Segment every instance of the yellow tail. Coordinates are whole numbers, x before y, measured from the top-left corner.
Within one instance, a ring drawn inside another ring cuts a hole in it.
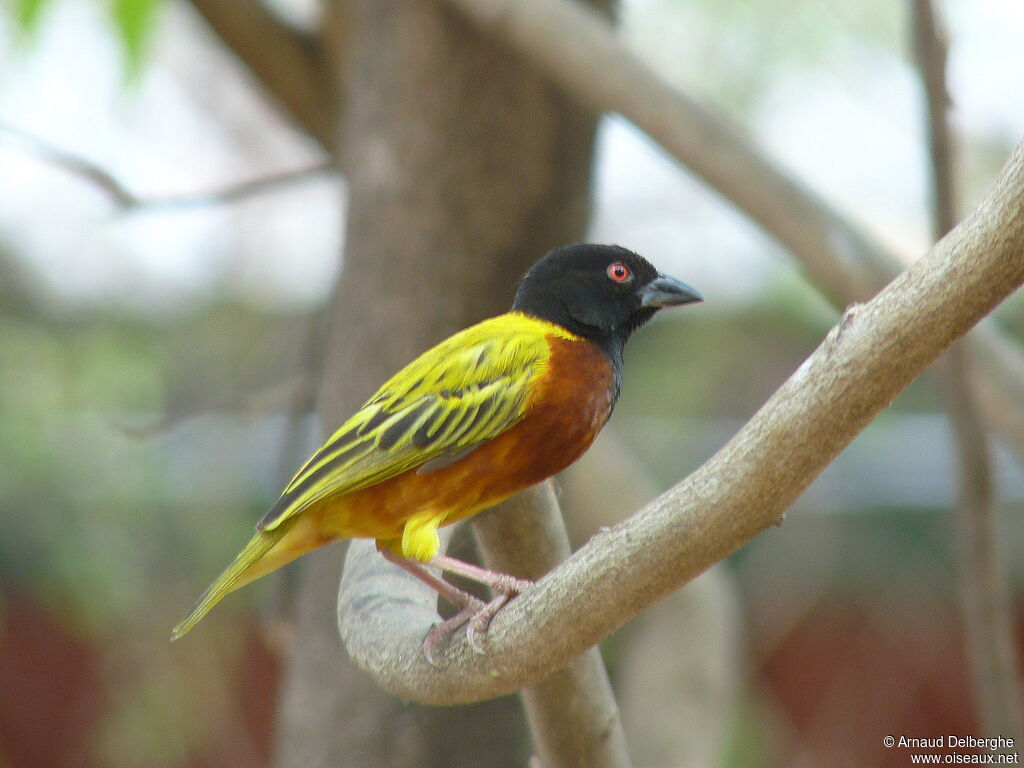
[[[258,531],[228,567],[207,589],[197,601],[190,612],[172,631],[172,640],[177,640],[189,631],[227,594],[269,573],[323,543],[324,539],[316,534],[308,525],[293,525],[289,522],[271,531]]]

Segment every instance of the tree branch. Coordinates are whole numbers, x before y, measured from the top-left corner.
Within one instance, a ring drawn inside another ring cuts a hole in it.
[[[711,568],[631,621],[614,639],[616,694],[634,762],[644,767],[701,768],[720,764],[734,718],[736,700],[744,675],[740,640],[742,621],[736,586],[727,566]],[[621,443],[613,429],[606,430],[582,458],[558,477],[559,495],[572,541],[584,542],[601,527],[617,524],[626,512],[640,508],[659,492],[648,467]],[[474,518],[474,529],[483,524]]]
[[[563,669],[521,691],[534,743],[543,768],[628,768],[632,765],[618,709],[599,649],[591,648]],[[475,518],[473,528],[487,567],[531,579],[538,579],[569,557],[571,550],[563,519],[552,485],[548,481],[501,503],[493,512]]]
[[[1024,201],[1024,147],[1016,147],[995,186],[975,212],[867,304],[851,307],[816,351],[722,450],[686,479],[622,523],[600,534],[499,613],[488,630],[486,655],[474,654],[463,637],[454,638],[443,654],[444,669],[425,662],[419,647],[429,626],[437,620],[432,598],[376,555],[372,542],[352,542],[339,596],[339,628],[350,655],[386,689],[399,696],[429,703],[446,704],[477,700],[512,691],[553,674],[646,607],[734,551],[775,521],[836,455],[916,376],[956,339],[984,317],[1024,281],[1024,219],[1019,214]]]
[[[239,182],[219,189],[204,192],[148,197],[135,197],[133,203],[125,207],[131,212],[142,211],[152,211],[157,209],[180,210],[216,205],[227,204],[258,195],[270,193],[297,183],[304,182],[318,176],[337,174],[338,168],[332,161],[323,161],[303,168],[281,171],[257,178]]]
[[[791,178],[725,119],[668,83],[615,36],[614,29],[599,16],[575,0],[448,0],[472,21],[532,61],[574,97],[598,111],[620,113],[658,142],[666,151],[764,229],[803,264],[809,278],[838,308],[870,297],[903,269],[904,261],[869,238],[804,185]],[[971,378],[993,396],[979,402],[988,424],[1011,443],[1024,461],[1024,392],[1014,372],[1024,366],[1024,354],[992,325],[974,330],[971,339],[984,345]]]
[[[1015,650],[1014,611],[998,550],[991,452],[968,373],[970,368],[967,352],[960,341],[946,355],[939,370],[958,452],[960,468],[958,512],[962,553],[960,570],[961,600],[973,686],[983,732],[1009,735],[1019,742],[1024,736],[1024,702]],[[946,80],[947,41],[930,0],[912,0],[912,32],[914,53],[924,89],[932,172],[933,230],[936,241],[955,225],[956,214],[953,139],[948,117],[949,98]]]
[[[935,241],[940,239],[956,224],[956,210],[953,159],[953,140],[948,119],[949,95],[946,81],[947,41],[944,33],[940,29],[930,0],[912,0],[912,22],[911,27],[914,53],[925,96],[928,147],[931,160],[932,190],[932,228]]]
[[[11,126],[0,124],[0,134],[12,138],[29,153],[47,163],[77,176],[99,188],[120,209],[127,212],[161,209],[185,209],[230,203],[241,199],[270,192],[320,175],[338,171],[333,161],[324,161],[305,168],[283,171],[237,183],[217,190],[188,194],[142,197],[132,192],[111,173],[98,164],[50,144],[36,136],[31,135]]]
[[[0,124],[0,137],[6,136],[9,143],[16,144],[25,152],[47,163],[77,176],[95,186],[110,198],[117,207],[128,208],[138,204],[139,199],[114,176],[96,163],[54,146],[37,137],[6,124]]]
[[[289,115],[327,151],[336,143],[335,90],[334,68],[329,66],[317,40],[300,34],[281,23],[257,0],[190,0],[193,6],[225,44],[242,61],[271,96],[281,104]]]

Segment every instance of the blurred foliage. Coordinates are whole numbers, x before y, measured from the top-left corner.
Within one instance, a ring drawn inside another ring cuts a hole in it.
[[[281,316],[237,304],[216,302],[176,316],[153,317],[109,306],[67,307],[0,261],[0,272],[6,276],[0,294],[0,442],[5,448],[0,472],[0,576],[6,593],[27,597],[59,616],[63,630],[99,649],[104,690],[91,745],[78,754],[84,766],[186,766],[213,734],[242,750],[249,738],[230,697],[247,657],[239,648],[253,601],[263,589],[249,590],[226,608],[218,625],[185,647],[168,643],[170,627],[246,538],[279,486],[281,418],[246,405],[247,397],[281,378],[296,375],[294,350],[306,329],[305,318]],[[255,755],[236,765],[259,764]],[[265,679],[271,670],[265,664],[257,679]]]
[[[154,21],[161,0],[113,0],[112,11],[112,19],[120,35],[124,48],[127,68],[131,74],[135,75],[139,73],[152,33]]]
[[[154,29],[156,17],[163,0],[108,0],[110,22],[122,46],[126,73],[133,79],[140,74]],[[11,11],[18,26],[26,37],[30,37],[36,33],[48,7],[61,0],[15,0],[11,5]]]
[[[15,16],[19,26],[27,34],[31,34],[35,32],[42,16],[42,12],[48,1],[49,0],[16,0],[14,7]]]
[[[7,579],[25,581],[68,604],[91,631],[99,632],[144,605],[152,593],[193,570],[212,575],[229,553],[225,542],[241,540],[257,514],[270,500],[274,485],[260,471],[276,464],[271,439],[254,456],[238,456],[242,432],[257,419],[265,431],[274,431],[267,414],[245,412],[245,396],[272,382],[274,376],[293,375],[290,340],[303,325],[238,306],[215,305],[196,315],[173,319],[168,326],[152,319],[101,309],[64,316],[0,313],[0,399],[4,404],[0,426],[6,461],[1,465],[0,565]],[[181,563],[178,553],[197,553],[198,563]],[[202,584],[204,575],[183,586],[188,594]],[[284,374],[266,365],[280,358]]]

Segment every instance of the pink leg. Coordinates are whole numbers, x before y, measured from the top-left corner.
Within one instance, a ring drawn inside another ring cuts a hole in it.
[[[424,639],[422,648],[425,657],[432,665],[437,666],[434,654],[435,650],[443,644],[451,634],[472,620],[488,607],[483,602],[474,596],[434,576],[422,566],[419,562],[403,558],[388,550],[380,550],[381,554],[388,560],[426,584],[459,609],[458,613],[445,621],[432,627]],[[475,642],[470,627],[467,631],[467,636],[473,649],[479,653],[484,652]]]
[[[508,593],[510,598],[527,590],[534,582],[518,578],[511,575],[491,570],[444,555],[437,555],[427,563],[445,571],[457,574],[487,586],[499,593]]]
[[[494,594],[493,599],[474,613],[470,619],[467,629],[467,639],[474,651],[484,653],[477,638],[478,634],[485,634],[492,619],[509,600],[525,591],[532,585],[531,581],[487,569],[444,555],[433,557],[429,564],[448,572],[460,575],[488,586]]]
[[[456,615],[431,629],[424,641],[423,650],[428,661],[434,665],[433,653],[454,631],[467,624],[467,640],[475,652],[483,654],[477,635],[485,633],[495,614],[512,598],[526,590],[533,582],[483,568],[446,556],[436,556],[428,564],[487,585],[495,592],[495,597],[485,604],[474,596],[431,574],[421,563],[404,558],[386,549],[381,549],[381,554],[387,559],[429,586],[459,609]]]
[[[434,576],[417,561],[404,558],[386,549],[381,549],[380,553],[390,562],[398,566],[418,579],[437,592],[455,606],[461,608],[474,601],[483,604],[477,598],[447,582]]]

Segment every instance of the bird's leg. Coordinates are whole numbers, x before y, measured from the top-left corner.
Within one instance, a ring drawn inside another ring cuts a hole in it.
[[[431,588],[459,609],[458,613],[445,621],[432,627],[423,641],[423,652],[425,657],[432,665],[437,666],[434,657],[434,650],[441,646],[447,638],[462,626],[475,619],[477,615],[486,610],[488,606],[474,596],[435,576],[428,571],[417,561],[404,558],[386,549],[380,549],[380,553],[388,560],[401,568]],[[484,652],[474,641],[474,636],[467,629],[467,638],[475,651],[480,653]]]
[[[431,559],[428,564],[488,586],[496,593],[507,594],[510,598],[520,594],[533,585],[532,581],[515,577],[501,572],[491,570],[444,555],[438,555]]]
[[[395,564],[427,585],[457,607],[462,608],[467,605],[475,602],[479,606],[483,605],[482,601],[469,593],[464,591],[442,579],[436,577],[426,570],[420,562],[402,557],[386,549],[381,549],[380,553],[389,561]]]
[[[485,634],[492,619],[507,602],[532,586],[533,582],[471,564],[445,555],[438,555],[430,560],[429,564],[488,586],[494,594],[492,600],[475,612],[469,620],[467,631],[467,639],[471,647],[478,653],[484,653],[477,639],[477,634]]]
[[[474,596],[433,575],[417,561],[404,558],[387,549],[381,549],[381,554],[387,559],[429,586],[459,609],[457,614],[432,628],[425,639],[423,648],[426,658],[433,664],[433,651],[438,647],[455,631],[467,623],[467,640],[474,651],[480,654],[484,652],[477,636],[484,634],[494,616],[509,600],[523,592],[532,585],[531,581],[487,569],[447,556],[435,556],[427,564],[483,584],[489,587],[496,596],[486,604]]]

